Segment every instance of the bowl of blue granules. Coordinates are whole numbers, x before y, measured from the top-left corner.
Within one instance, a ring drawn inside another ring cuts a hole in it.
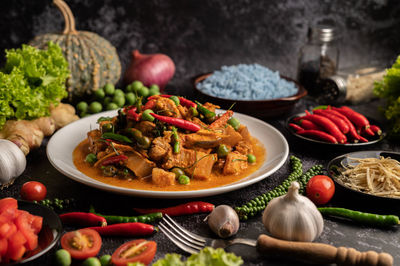
[[[280,75],[278,71],[273,71],[266,67],[256,64],[240,64],[231,66],[224,66],[219,70],[213,72],[200,75],[194,78],[194,87],[201,96],[225,109],[231,108],[233,104],[233,110],[263,118],[270,117],[284,116],[290,114],[298,100],[307,95],[307,91],[293,79]]]

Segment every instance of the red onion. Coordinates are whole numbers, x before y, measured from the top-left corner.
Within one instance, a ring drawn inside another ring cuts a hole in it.
[[[124,75],[124,80],[126,84],[129,84],[136,80],[140,81],[146,86],[150,86],[153,84],[157,84],[162,90],[165,86],[173,76],[175,72],[175,64],[169,56],[162,54],[142,54],[137,50],[132,51],[132,60],[129,66]]]

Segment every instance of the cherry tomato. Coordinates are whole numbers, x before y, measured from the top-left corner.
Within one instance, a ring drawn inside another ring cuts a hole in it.
[[[335,186],[331,178],[327,176],[323,175],[316,175],[309,180],[306,187],[307,197],[317,205],[322,205],[327,203],[333,197],[335,190]]]
[[[68,232],[63,235],[61,239],[61,244],[62,248],[66,250],[70,253],[71,257],[75,259],[82,260],[92,257],[96,256],[99,252],[102,244],[101,236],[94,230],[87,228],[84,229],[80,229],[75,231]]]
[[[46,187],[41,183],[36,181],[30,181],[25,183],[24,183],[21,189],[21,197],[26,200],[31,201],[38,201],[42,200],[46,197],[47,191]]]
[[[150,264],[154,257],[156,252],[157,246],[156,242],[152,241],[148,241],[144,239],[138,239],[136,240],[130,241],[121,245],[112,255],[111,261],[113,265],[118,266],[124,266],[131,262],[140,262],[146,265]]]

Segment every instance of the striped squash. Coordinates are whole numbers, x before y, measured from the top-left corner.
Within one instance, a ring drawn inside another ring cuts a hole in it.
[[[116,49],[112,46],[110,42],[93,32],[81,31],[76,31],[74,17],[70,9],[63,0],[54,0],[53,2],[61,12],[65,20],[65,28],[62,33],[46,34],[35,37],[29,44],[41,49],[46,48],[48,42],[52,41],[60,46],[66,59],[68,61],[71,74],[67,81],[68,100],[72,102],[76,101],[88,94],[90,95],[94,91],[102,87],[107,83],[115,84],[119,79],[121,74],[121,64]]]

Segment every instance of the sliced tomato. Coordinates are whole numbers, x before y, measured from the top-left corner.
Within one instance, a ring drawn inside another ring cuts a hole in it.
[[[35,234],[33,229],[30,224],[31,216],[28,212],[20,211],[20,212],[19,216],[15,219],[15,226],[16,224],[18,230],[23,234],[27,241],[24,246],[29,250],[33,250],[37,247],[38,243],[38,236]]]
[[[0,238],[0,258],[3,257],[5,257],[3,256],[7,253],[8,245],[8,240],[5,238]]]
[[[102,241],[99,233],[94,230],[86,228],[82,229],[65,233],[61,239],[61,244],[62,248],[66,250],[70,253],[71,257],[75,259],[82,260],[87,258],[96,256],[99,252],[101,247]]]
[[[26,242],[26,240],[22,233],[18,231],[16,231],[13,235],[8,238],[8,248],[7,252],[6,257],[15,261],[21,259],[26,250],[26,249],[24,245]]]
[[[0,200],[0,214],[7,210],[11,209],[15,209],[14,210],[18,208],[18,203],[16,199],[8,197],[9,198],[4,198]]]
[[[9,223],[5,223],[0,226],[0,237],[3,238],[7,239],[14,234],[17,230],[16,225],[12,222],[7,222]]]
[[[157,246],[156,242],[152,241],[148,241],[144,239],[136,239],[138,240],[133,240],[123,244],[112,254],[111,262],[112,260],[113,265],[120,266],[124,266],[131,262],[140,262],[147,265],[151,262],[156,254]]]
[[[32,215],[33,220],[32,221],[31,226],[35,234],[37,234],[41,231],[43,224],[43,217]]]

